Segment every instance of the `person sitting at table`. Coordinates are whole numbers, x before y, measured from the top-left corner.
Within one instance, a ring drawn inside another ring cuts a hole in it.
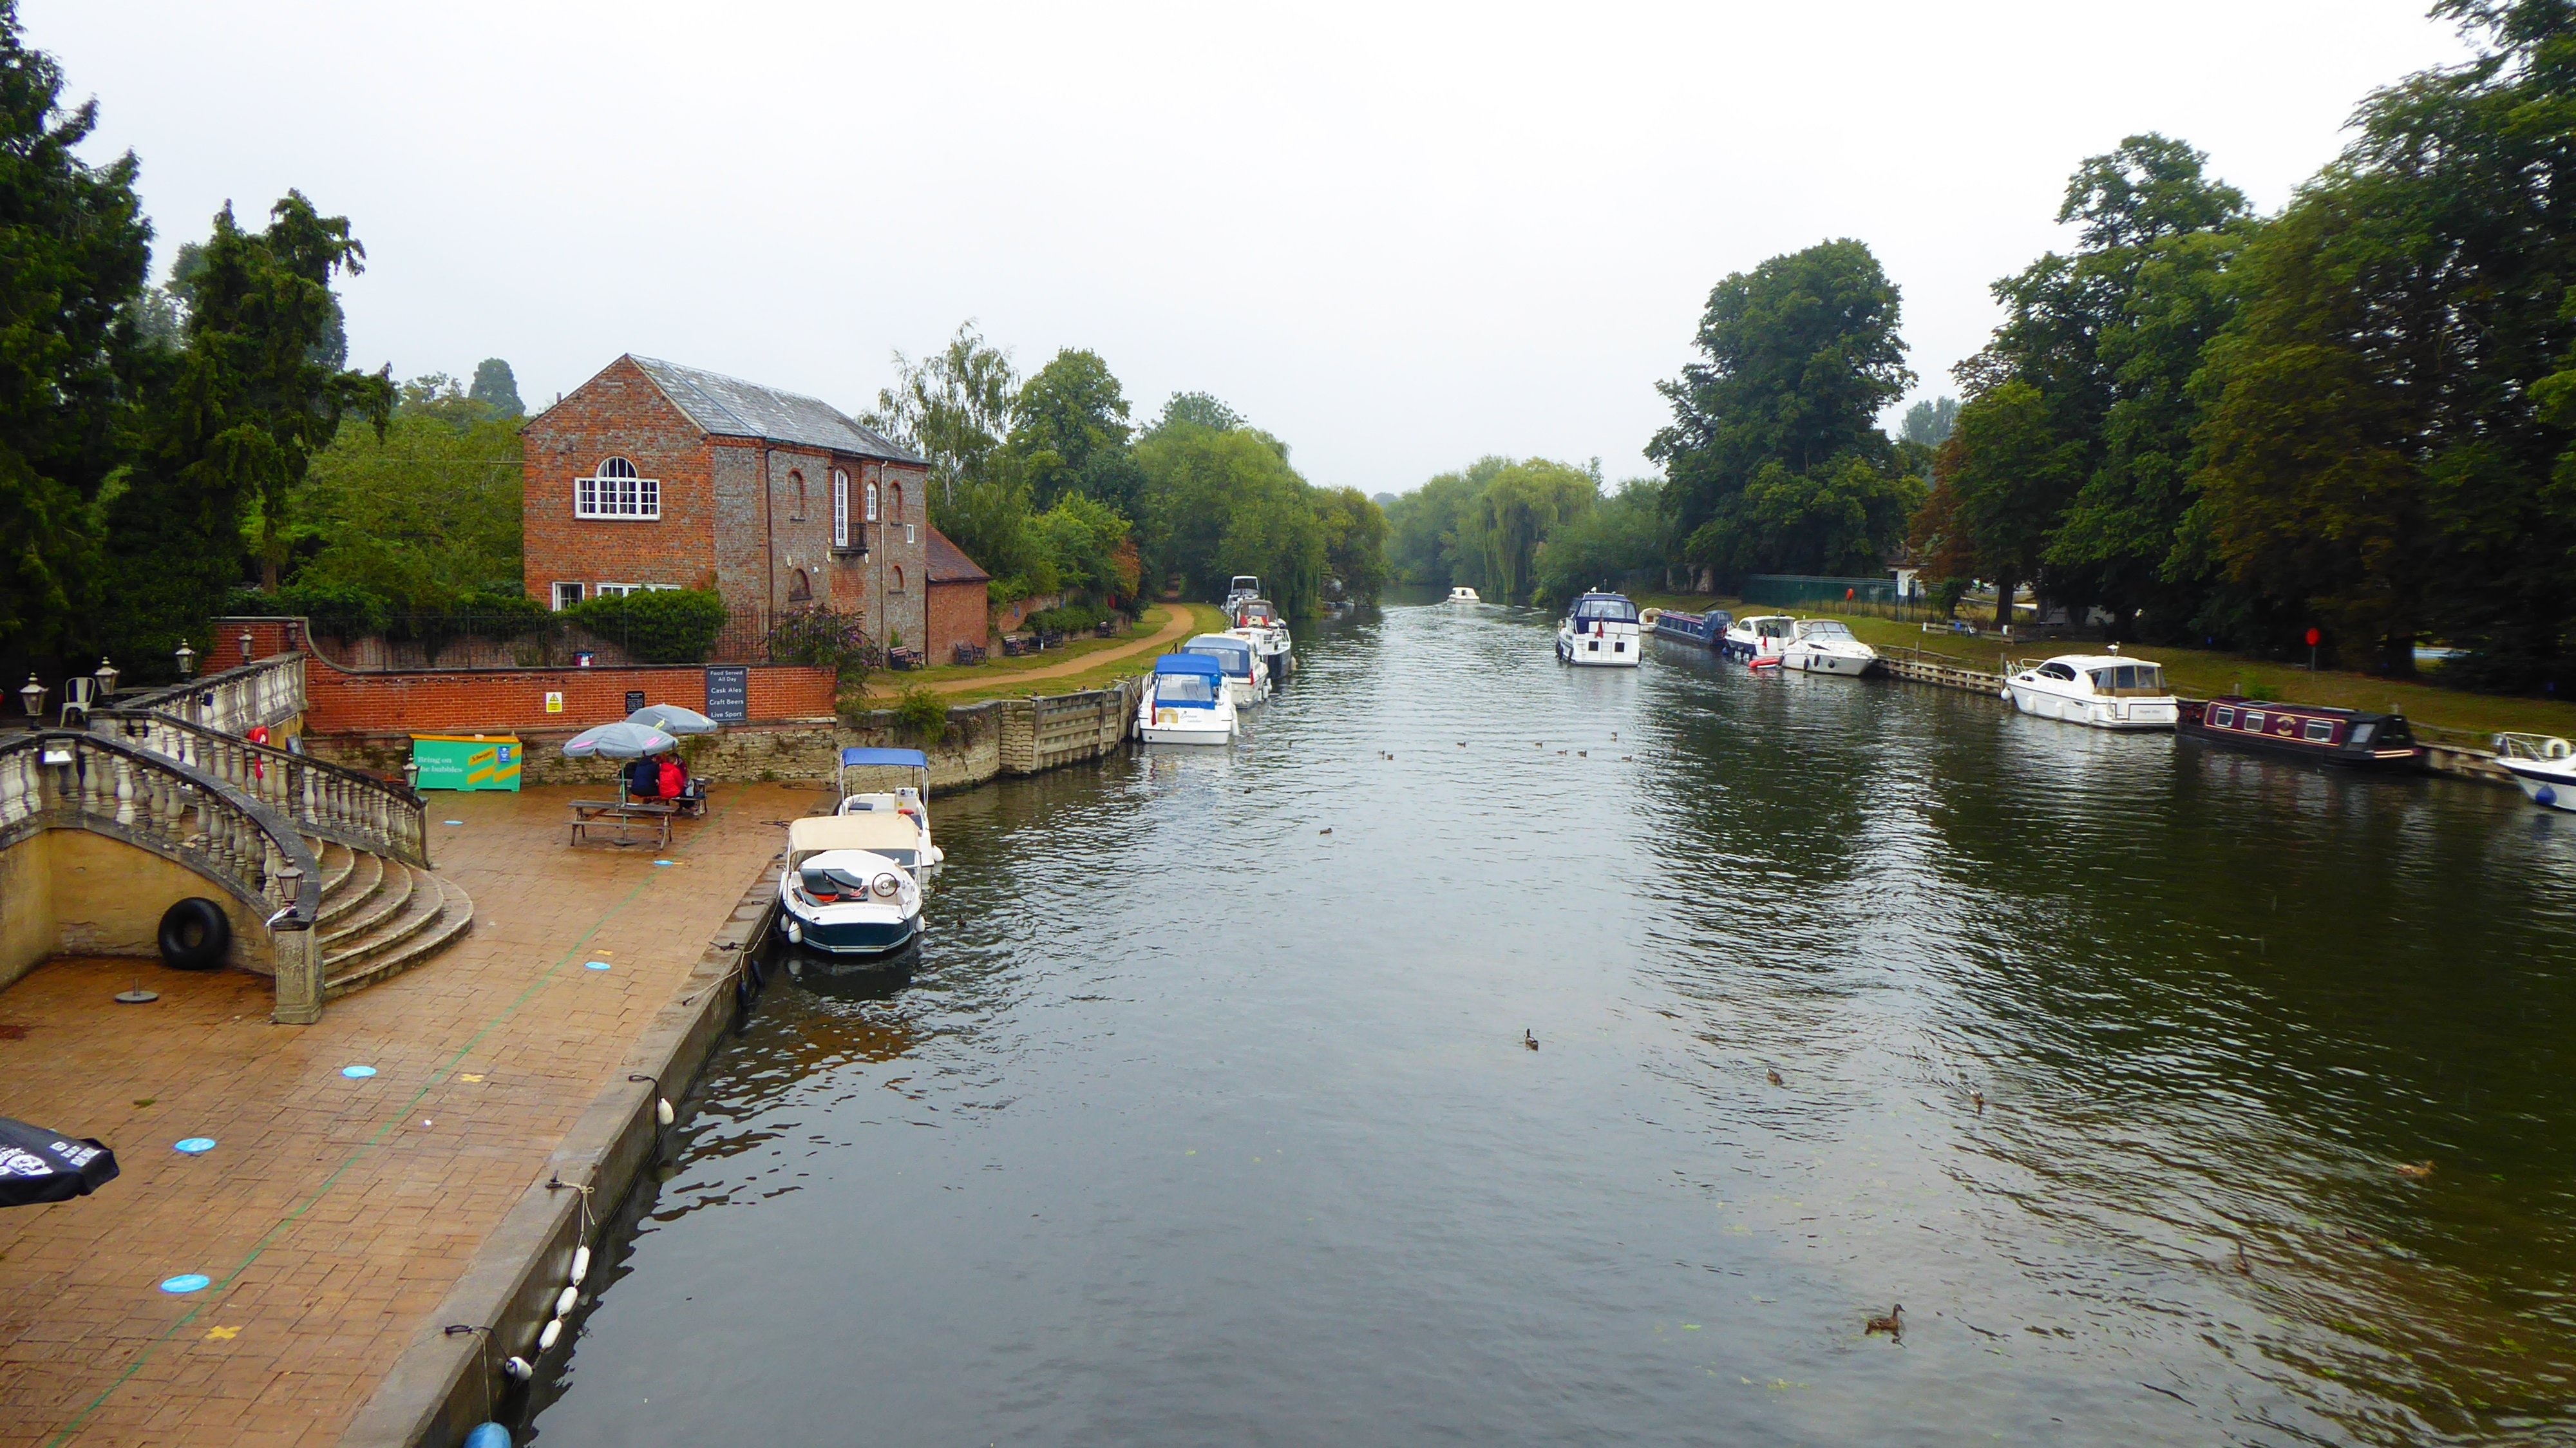
[[[661,797],[660,776],[657,761],[649,757],[638,758],[627,770],[626,785],[629,796],[641,800],[653,800]]]
[[[660,764],[658,777],[659,797],[671,801],[678,801],[686,792],[688,787],[685,768],[674,754],[664,757]]]

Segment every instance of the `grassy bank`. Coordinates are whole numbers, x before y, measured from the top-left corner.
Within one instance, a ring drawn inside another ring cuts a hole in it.
[[[1075,672],[1039,678],[1024,677],[1037,667],[1053,667],[1129,645],[1167,626],[1173,609],[1187,609],[1193,625],[1183,637],[1222,630],[1226,625],[1224,613],[1212,605],[1169,603],[1150,606],[1131,633],[1114,640],[1087,639],[1044,654],[1012,659],[997,658],[982,666],[951,666],[877,678],[873,683],[896,690],[916,682],[974,681],[974,687],[940,693],[942,702],[954,706],[994,699],[1073,693],[1104,687],[1123,677],[1150,672],[1160,648],[1114,658]],[[886,706],[883,700],[871,699],[879,707]]]
[[[2175,691],[2191,698],[2241,693],[2283,702],[2402,712],[2426,733],[2449,742],[2482,746],[2498,731],[2531,732],[2576,737],[2576,703],[2475,693],[2440,687],[2437,672],[2412,682],[2341,670],[2308,671],[2305,667],[2216,650],[2157,645],[2123,649],[2162,664]],[[1883,653],[1917,653],[1972,668],[1996,672],[2004,661],[2100,647],[2096,645],[2004,642],[1994,638],[1922,633],[1919,625],[1844,613],[1829,606],[1810,605],[1792,609],[1757,606],[1755,610],[1843,616],[1858,637]],[[1700,612],[1712,607],[1743,613],[1746,608],[1736,599],[1683,595],[1643,595],[1639,605]]]

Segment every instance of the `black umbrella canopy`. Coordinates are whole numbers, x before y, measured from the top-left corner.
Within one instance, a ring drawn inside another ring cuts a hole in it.
[[[0,1118],[0,1208],[63,1201],[91,1192],[119,1174],[112,1152],[97,1140],[71,1138],[7,1118]]]

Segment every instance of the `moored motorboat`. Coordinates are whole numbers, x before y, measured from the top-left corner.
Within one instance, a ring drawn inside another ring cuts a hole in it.
[[[1208,655],[1219,662],[1225,675],[1230,699],[1240,709],[1266,699],[1270,691],[1269,671],[1258,657],[1254,640],[1248,634],[1230,632],[1221,634],[1205,634],[1194,637],[1183,646],[1184,652]]]
[[[1560,624],[1555,645],[1560,662],[1583,666],[1634,667],[1640,662],[1640,625],[1637,607],[1626,596],[1605,592],[1588,592],[1573,600]]]
[[[2229,696],[2182,705],[2178,729],[2183,735],[2216,745],[2357,768],[2409,772],[2425,768],[2427,752],[2415,742],[2404,716],[2322,706],[2294,705]]]
[[[2043,661],[2022,661],[2000,692],[2021,712],[2109,730],[2158,730],[2175,728],[2180,718],[2180,701],[2168,690],[2158,663],[2114,654],[2101,655],[2063,655]]]
[[[912,833],[907,841],[888,834],[883,842],[917,878],[926,879],[926,872],[944,861],[944,854],[933,842],[927,801],[930,770],[926,754],[921,750],[853,746],[842,749],[836,777],[837,815],[876,814],[898,821]],[[901,770],[907,781],[888,791],[866,791],[854,789],[868,771]]]
[[[1796,618],[1789,615],[1753,615],[1732,619],[1723,632],[1718,647],[1722,656],[1749,663],[1776,662],[1795,635]]]
[[[1236,575],[1231,578],[1228,592],[1220,607],[1231,617],[1239,603],[1259,598],[1261,594],[1260,581],[1255,575]]]
[[[1255,597],[1238,601],[1229,610],[1230,631],[1252,640],[1257,655],[1270,670],[1272,687],[1285,683],[1294,668],[1293,642],[1288,628],[1275,606],[1265,599]]]
[[[2566,738],[2526,733],[2503,733],[2495,736],[2496,763],[2508,771],[2528,798],[2539,805],[2564,811],[2576,811],[2576,750]]]
[[[1462,585],[1453,587],[1449,592],[1447,602],[1455,604],[1474,604],[1482,601],[1476,589]]]
[[[1779,650],[1783,666],[1796,671],[1854,677],[1867,673],[1880,662],[1873,647],[1859,640],[1845,623],[1837,619],[1813,618],[1795,621],[1792,638]]]
[[[1647,609],[1641,617],[1641,622],[1658,636],[1677,639],[1715,649],[1722,643],[1726,630],[1734,621],[1731,612],[1715,609],[1704,614],[1670,609]]]
[[[920,839],[912,826],[891,812],[862,811],[848,814],[802,818],[789,823],[787,859],[779,884],[782,932],[791,943],[837,956],[883,956],[902,950],[920,934],[923,892],[916,868],[898,858]]]
[[[1225,745],[1234,740],[1239,720],[1220,663],[1209,655],[1183,652],[1160,656],[1144,690],[1138,717],[1139,732],[1147,744]]]

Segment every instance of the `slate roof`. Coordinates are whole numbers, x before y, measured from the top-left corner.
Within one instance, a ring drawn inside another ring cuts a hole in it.
[[[990,576],[934,526],[927,530],[927,539],[925,547],[927,581],[932,584],[958,582],[969,583],[989,581]]]
[[[691,421],[709,434],[753,439],[899,462],[922,463],[924,459],[820,400],[691,367],[629,354],[630,358]]]

